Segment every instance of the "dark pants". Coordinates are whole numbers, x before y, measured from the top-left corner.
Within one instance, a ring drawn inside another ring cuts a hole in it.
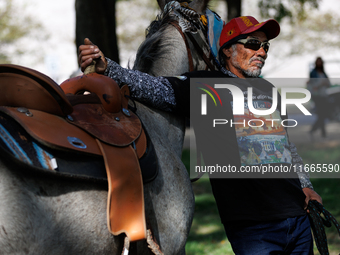
[[[318,130],[319,129],[321,129],[321,133],[323,137],[326,137],[325,122],[325,121],[328,117],[330,109],[329,110],[329,105],[328,101],[326,97],[314,96],[312,98],[313,102],[314,100],[316,110],[317,118],[317,119],[313,125],[311,130],[310,132],[312,133]]]
[[[280,221],[249,223],[241,222],[238,224],[234,222],[230,224],[225,224],[225,230],[228,238],[236,255],[280,255],[286,254],[313,255],[313,241],[310,228],[310,223],[307,215],[296,217]]]

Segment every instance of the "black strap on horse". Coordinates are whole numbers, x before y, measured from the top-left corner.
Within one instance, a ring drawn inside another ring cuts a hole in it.
[[[193,44],[198,53],[201,55],[204,61],[211,71],[212,70],[217,70],[213,64],[212,65],[211,58],[211,52],[209,49],[209,56],[206,56],[202,48],[201,48],[196,40],[193,35],[189,32],[186,33],[190,40]]]
[[[308,204],[309,216],[311,226],[313,233],[314,238],[317,248],[320,253],[320,255],[329,255],[328,245],[327,243],[327,239],[324,226],[329,227],[331,227],[332,223],[334,224],[340,236],[340,225],[337,221],[332,214],[327,211],[324,206],[315,200],[310,200]],[[323,214],[324,218],[320,215]]]

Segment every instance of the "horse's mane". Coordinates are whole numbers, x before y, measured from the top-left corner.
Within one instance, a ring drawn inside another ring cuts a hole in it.
[[[169,9],[166,11],[163,10],[160,14],[156,16],[155,20],[151,22],[151,24],[146,29],[146,38],[150,35],[151,35],[158,31],[162,26],[167,24],[169,22],[175,20],[175,19],[169,16],[170,9],[169,11]],[[190,3],[192,1],[190,0],[177,0],[177,2],[182,3],[186,2]]]
[[[167,52],[171,43],[171,42],[166,43],[166,40],[162,40],[162,35],[167,27],[171,21],[177,20],[168,13],[170,12],[161,12],[156,18],[149,26],[146,30],[146,38],[144,42],[139,46],[137,53],[136,58],[133,69],[136,69],[150,74],[151,75],[156,75],[151,72],[152,66],[154,61],[159,59],[163,57]]]
[[[144,42],[140,46],[138,49],[135,62],[133,68],[150,74],[155,76],[156,74],[152,73],[152,69],[154,61],[165,57],[173,45],[173,41],[169,40],[164,40],[164,32],[169,25],[173,21],[177,21],[176,17],[170,14],[171,10],[168,9],[167,11],[162,11],[149,25],[146,30],[146,38]],[[179,3],[184,2],[191,2],[186,0],[178,0]]]
[[[167,12],[163,12],[157,15],[156,17],[146,29],[146,39],[147,39],[152,35],[162,28],[164,26],[170,22],[175,20],[174,18],[169,15],[169,11]]]

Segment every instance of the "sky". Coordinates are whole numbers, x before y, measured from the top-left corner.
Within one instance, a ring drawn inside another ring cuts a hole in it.
[[[44,0],[30,0],[28,5],[26,0],[16,0],[17,3],[27,5],[25,9],[37,20],[42,23],[46,31],[50,34],[50,38],[46,41],[42,43],[33,40],[28,42],[29,47],[33,47],[38,50],[40,55],[44,56],[42,60],[37,63],[32,63],[32,59],[29,55],[13,61],[14,64],[24,65],[37,70],[49,76],[54,79],[59,83],[67,79],[72,73],[78,69],[75,41],[75,0],[69,0],[48,1]],[[269,56],[263,71],[265,77],[272,78],[292,77],[301,78],[307,78],[309,73],[309,65],[314,62],[316,56],[322,55],[325,60],[333,61],[334,63],[326,65],[326,69],[333,76],[340,77],[340,63],[334,61],[340,61],[340,50],[328,52],[322,50],[298,57],[293,57],[283,61],[277,68],[273,68],[274,59]],[[336,0],[322,0],[320,7],[320,11],[340,9],[340,1]],[[129,50],[121,50],[121,63],[126,68],[128,60],[134,59],[134,50]],[[242,10],[244,15],[248,15],[255,10],[254,1],[246,0]],[[128,9],[127,2],[123,0],[117,10],[122,13]],[[136,24],[133,20],[129,26]],[[143,26],[149,23],[144,21]],[[142,18],[139,15],[138,19]]]

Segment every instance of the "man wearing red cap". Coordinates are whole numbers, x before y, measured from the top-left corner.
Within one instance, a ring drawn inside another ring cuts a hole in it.
[[[321,201],[321,197],[315,192],[306,174],[300,173],[299,178],[287,179],[249,179],[245,178],[241,179],[216,178],[210,179],[220,216],[228,237],[236,254],[313,254],[313,245],[309,221],[305,210],[306,204],[310,199]],[[222,66],[219,71],[201,71],[186,73],[179,77],[154,77],[138,71],[125,69],[109,59],[105,58],[96,45],[91,44],[89,40],[79,47],[80,52],[79,59],[80,59],[82,71],[95,59],[101,57],[97,70],[114,79],[119,84],[128,84],[132,96],[144,103],[163,110],[172,112],[189,117],[190,78],[242,78],[240,83],[235,83],[242,91],[246,91],[249,86],[253,86],[253,95],[257,94],[259,98],[271,98],[272,92],[272,85],[262,79],[252,79],[259,77],[270,46],[269,41],[277,36],[280,31],[279,24],[274,20],[270,20],[260,23],[254,18],[250,16],[244,16],[233,19],[224,26],[220,38],[219,60]],[[225,148],[233,148],[225,151],[225,161],[238,166],[257,164],[260,158],[254,153],[254,149],[248,151],[242,150],[244,141],[248,140],[250,136],[239,136],[235,127],[226,128],[224,137],[217,139],[214,145],[218,143],[223,144]],[[301,164],[294,145],[290,143],[283,127],[281,131],[286,143],[285,157],[288,161],[283,164]],[[255,138],[264,141],[273,137],[259,133]],[[227,114],[232,118],[231,102],[225,104]],[[258,86],[250,83],[245,78],[251,78]],[[243,156],[248,154],[248,158]]]
[[[270,45],[268,41],[274,38],[279,34],[280,30],[279,24],[274,20],[270,20],[260,23],[254,18],[250,16],[244,16],[232,19],[230,22],[225,25],[221,33],[220,40],[220,45],[219,56],[222,66],[240,78],[259,77],[262,68],[265,62]]]

